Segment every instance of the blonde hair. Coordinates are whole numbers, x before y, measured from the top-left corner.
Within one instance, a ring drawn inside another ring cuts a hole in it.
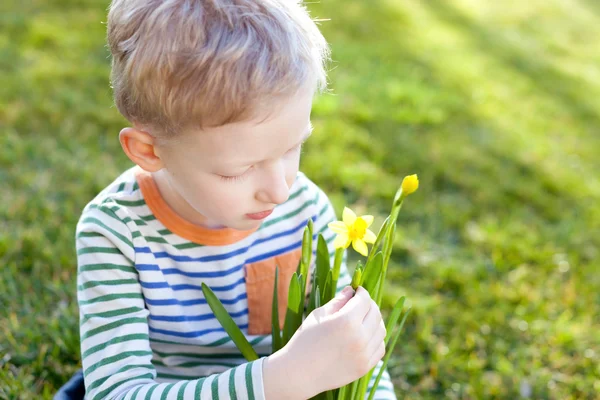
[[[309,84],[319,92],[327,91],[326,65],[329,60],[330,50],[326,41],[300,0],[113,0],[109,9],[107,25],[107,40],[112,56],[111,82],[115,104],[121,114],[131,122],[152,127],[159,136],[171,136],[183,130],[217,126],[249,120],[268,110],[273,111],[278,99],[292,95]]]

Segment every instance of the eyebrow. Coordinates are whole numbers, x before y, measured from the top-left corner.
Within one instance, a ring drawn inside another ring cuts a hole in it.
[[[311,136],[314,129],[314,126],[311,124],[305,131],[303,138],[300,141],[290,148],[290,149],[300,145],[302,144]],[[250,165],[255,164],[261,161],[263,161],[262,160],[254,162],[246,163],[243,165]]]

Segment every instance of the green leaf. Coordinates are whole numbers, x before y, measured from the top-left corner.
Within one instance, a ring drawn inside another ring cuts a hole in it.
[[[387,346],[388,343],[393,330],[402,312],[405,301],[405,296],[401,296],[403,297],[399,298],[394,306],[390,315],[388,318],[386,325],[386,329],[387,333],[385,339],[385,345]]]
[[[276,266],[275,273],[275,277],[273,294],[272,309],[272,354],[282,348],[282,343],[280,327],[279,321],[278,304],[278,273],[280,267]]]
[[[375,293],[381,275],[383,264],[383,254],[380,250],[370,261],[368,261],[364,271],[363,280],[362,286],[368,291],[372,298],[375,298]]]
[[[246,359],[246,360],[251,361],[258,360],[259,358],[257,354],[240,329],[211,289],[202,281],[201,287],[205,298],[208,304],[215,315],[215,316],[229,336],[236,345]]]
[[[335,293],[331,286],[332,284],[332,273],[331,269],[328,273],[322,295],[321,302],[322,305],[326,304],[327,302],[333,298],[332,291],[335,295]]]
[[[310,292],[307,310],[305,315],[309,315],[316,308],[316,302],[317,298],[316,289],[317,284],[315,283],[315,279],[314,275],[316,274],[316,270],[314,270],[312,279],[313,285]]]
[[[315,291],[315,308],[319,308],[321,306],[320,303],[320,298],[319,287],[317,284]]]
[[[316,282],[320,288],[324,288],[326,279],[329,272],[331,268],[330,264],[330,260],[329,251],[325,240],[322,234],[319,234],[317,243],[316,266]]]
[[[297,319],[297,315],[301,309],[302,297],[300,291],[301,290],[300,285],[302,278],[295,273],[294,273],[291,279],[289,287],[287,310],[284,324],[283,339],[283,346],[285,346],[295,331],[295,326]]]

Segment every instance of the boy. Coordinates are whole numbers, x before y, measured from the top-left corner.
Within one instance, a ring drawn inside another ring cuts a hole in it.
[[[86,206],[77,227],[78,281],[82,360],[87,398],[94,399],[304,399],[351,382],[376,365],[373,384],[384,354],[385,327],[378,308],[364,289],[342,291],[351,281],[343,264],[335,299],[311,313],[285,348],[271,355],[270,317],[275,265],[279,266],[280,323],[282,327],[289,281],[298,264],[303,230],[309,218],[313,218],[315,235],[323,233],[333,255],[333,234],[326,225],[337,218],[326,195],[298,169],[301,146],[311,133],[310,114],[313,95],[326,87],[324,64],[328,55],[328,46],[304,7],[293,0],[113,0],[108,15],[108,43],[113,57],[111,78],[117,109],[133,124],[120,132],[121,147],[136,166],[123,173]],[[247,363],[215,318],[200,289],[203,281],[213,290],[262,358]],[[385,370],[375,399],[395,399],[389,375]]]

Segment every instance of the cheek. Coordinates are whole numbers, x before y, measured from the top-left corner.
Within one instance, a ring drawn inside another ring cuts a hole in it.
[[[295,159],[286,166],[286,181],[287,185],[291,188],[292,184],[295,182],[299,168],[299,161],[300,159],[299,154]]]
[[[244,210],[244,205],[249,201],[249,197],[252,194],[247,184],[222,182],[218,179],[198,179],[195,187],[193,188],[192,195],[193,202],[187,201],[197,210],[203,214],[223,218]]]

